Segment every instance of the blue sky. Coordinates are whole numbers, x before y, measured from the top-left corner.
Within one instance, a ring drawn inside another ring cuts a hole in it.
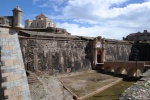
[[[94,37],[99,36],[101,36],[105,38],[117,39],[121,39],[130,33],[136,32],[140,31],[141,32],[146,29],[146,30],[150,31],[150,0],[1,0],[0,3],[0,10],[1,8],[0,16],[11,16],[12,14],[12,9],[18,5],[22,10],[23,12],[22,17],[23,15],[23,27],[24,25],[24,20],[29,19],[35,19],[35,16],[40,15],[38,14],[42,13],[55,23],[56,23],[57,27],[67,29],[67,31],[73,35],[90,36]]]

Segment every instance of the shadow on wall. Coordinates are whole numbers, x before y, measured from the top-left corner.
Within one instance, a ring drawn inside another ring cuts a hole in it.
[[[0,99],[3,100],[4,100],[4,91],[2,87],[2,77],[1,68],[2,64],[1,59],[1,46],[0,49]]]
[[[148,43],[142,43],[136,42],[136,43],[132,45],[131,52],[129,57],[129,61],[135,61],[137,58],[137,61],[150,61],[150,44]]]

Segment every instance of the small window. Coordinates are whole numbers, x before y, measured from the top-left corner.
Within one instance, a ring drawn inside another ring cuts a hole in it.
[[[50,22],[48,26],[50,27]]]
[[[42,28],[44,28],[44,21],[42,24]]]
[[[39,24],[37,22],[37,27],[39,27]]]
[[[31,27],[33,25],[31,22]]]
[[[17,15],[16,11],[14,14],[15,18]]]

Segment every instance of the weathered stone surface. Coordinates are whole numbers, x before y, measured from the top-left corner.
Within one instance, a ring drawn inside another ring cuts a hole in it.
[[[150,100],[150,94],[149,96],[150,92],[150,70],[149,70],[145,73],[143,73],[147,75],[141,79],[133,85],[127,89],[123,92],[120,98],[120,100]]]
[[[0,17],[0,25],[3,25],[12,26],[13,21],[11,20],[13,20],[13,16],[3,16],[5,17]]]
[[[129,57],[131,52],[132,44],[128,43],[129,44],[125,43],[111,43],[107,42],[106,45],[105,49],[106,51],[105,61],[129,61]]]
[[[7,28],[0,28],[0,63],[0,96],[1,100],[9,99],[14,100],[31,100],[31,98],[28,84],[25,70],[23,62],[23,60],[22,56],[19,42],[17,32],[15,30]],[[26,88],[25,90],[21,89],[25,86],[26,86]]]
[[[64,41],[58,40],[56,41],[53,39],[44,40],[40,39],[32,39],[20,38],[20,42],[23,56],[25,64],[27,70],[35,71],[38,70],[43,71],[47,71],[52,74],[57,73],[62,73],[67,72],[67,69],[70,68],[71,70],[71,72],[80,71],[84,70],[91,69],[90,46],[88,43],[90,42],[88,41],[77,41],[68,40]]]

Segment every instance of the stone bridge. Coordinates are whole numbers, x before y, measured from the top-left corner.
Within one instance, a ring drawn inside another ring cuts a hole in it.
[[[121,74],[126,75],[130,77],[139,77],[143,72],[144,74],[145,68],[145,66],[148,64],[150,64],[150,62],[145,62],[139,61],[138,60],[137,65],[135,61],[120,61],[116,62],[114,61],[112,62],[104,62],[104,64],[102,65],[97,64],[98,68],[106,72],[110,72],[116,74]]]

